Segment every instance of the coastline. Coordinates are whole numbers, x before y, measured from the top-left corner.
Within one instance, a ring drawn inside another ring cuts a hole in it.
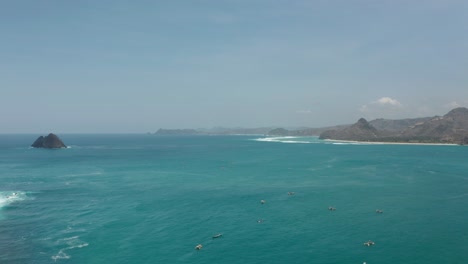
[[[421,143],[401,142],[395,142],[367,141],[363,141],[343,140],[328,139],[324,139],[322,140],[331,142],[340,143],[353,143],[360,144],[379,145],[421,145],[440,146],[460,146],[459,144],[451,143]]]

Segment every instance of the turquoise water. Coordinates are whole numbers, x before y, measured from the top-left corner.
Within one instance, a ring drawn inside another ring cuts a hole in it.
[[[289,138],[263,139],[259,136],[166,136],[142,135],[60,135],[71,148],[58,150],[32,149],[28,147],[38,135],[0,135],[0,263],[290,263],[464,263],[468,261],[468,147],[445,146],[339,144],[321,141],[316,138]],[[369,239],[376,244],[370,247],[362,245]],[[198,244],[204,245],[200,252],[193,248]],[[211,238],[218,233],[224,234],[219,239]],[[384,214],[376,214],[375,209],[382,209]],[[329,206],[335,207],[337,211],[328,211]]]

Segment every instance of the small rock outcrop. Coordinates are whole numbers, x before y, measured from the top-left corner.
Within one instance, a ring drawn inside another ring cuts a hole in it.
[[[41,136],[37,138],[31,146],[35,148],[66,148],[66,146],[59,137],[52,133],[50,133],[50,134],[44,137],[45,136]]]

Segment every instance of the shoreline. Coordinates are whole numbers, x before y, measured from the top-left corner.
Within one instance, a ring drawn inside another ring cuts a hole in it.
[[[421,145],[440,146],[461,146],[461,145],[453,143],[420,143],[400,142],[394,142],[368,141],[361,141],[345,140],[325,139],[322,140],[326,141],[340,143],[352,143],[365,144],[374,145],[372,144],[379,145]]]

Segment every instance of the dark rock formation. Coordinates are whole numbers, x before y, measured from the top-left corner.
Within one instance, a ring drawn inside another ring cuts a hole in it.
[[[47,136],[41,136],[34,141],[34,142],[31,146],[35,148],[66,148],[66,146],[55,134],[51,133]]]

